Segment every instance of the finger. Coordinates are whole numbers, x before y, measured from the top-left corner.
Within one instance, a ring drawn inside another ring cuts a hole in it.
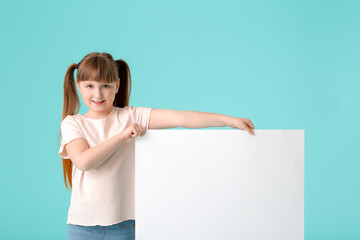
[[[255,129],[255,128],[252,122],[250,121],[252,120],[248,120],[248,125],[249,125],[251,129]]]
[[[252,130],[248,127],[246,127],[246,131],[250,134],[253,135],[254,134]]]
[[[248,120],[246,121],[248,126],[252,129],[253,129],[253,124],[250,119],[246,119]]]
[[[138,133],[141,137],[143,134],[143,127],[140,125],[138,125]]]

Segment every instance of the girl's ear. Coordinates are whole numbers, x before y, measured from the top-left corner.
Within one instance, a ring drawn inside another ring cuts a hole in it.
[[[120,78],[118,78],[116,82],[116,92],[120,91],[119,90],[120,82]]]
[[[77,87],[78,85],[78,89],[80,93],[81,94],[82,94],[81,91],[80,87],[80,83],[78,82],[76,82]]]

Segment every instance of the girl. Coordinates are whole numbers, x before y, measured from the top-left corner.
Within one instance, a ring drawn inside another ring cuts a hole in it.
[[[131,77],[128,65],[124,60],[114,60],[110,54],[94,52],[87,55],[77,64],[71,64],[65,73],[64,84],[64,100],[61,127],[61,141],[59,154],[62,158],[65,185],[68,190],[67,178],[72,189],[70,206],[68,212],[68,239],[135,239],[135,222],[134,205],[135,201],[134,186],[134,138],[139,135],[143,137],[147,129],[159,129],[180,127],[189,128],[198,128],[222,126],[229,126],[233,128],[243,129],[253,135],[254,126],[249,119],[232,117],[213,113],[171,110],[129,106],[129,101],[131,89]],[[80,106],[76,85],[82,97],[84,104],[88,106],[89,111],[83,115],[78,114]],[[74,79],[74,70],[77,68],[76,83]]]

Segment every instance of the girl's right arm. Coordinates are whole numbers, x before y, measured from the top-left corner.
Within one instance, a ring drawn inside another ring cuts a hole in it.
[[[126,140],[130,138],[134,138],[138,135],[142,136],[146,133],[146,128],[138,124],[134,123],[124,130],[123,132],[119,133],[97,145],[93,147],[89,148],[87,141],[85,139],[81,138],[76,139],[66,144],[65,149],[68,155],[75,166],[81,170],[86,171],[97,168],[99,166],[110,157],[117,148]]]

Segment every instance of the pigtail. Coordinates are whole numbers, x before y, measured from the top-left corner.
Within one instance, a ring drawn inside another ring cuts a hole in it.
[[[74,115],[78,113],[80,107],[80,103],[75,84],[74,73],[75,69],[77,68],[77,64],[71,64],[65,73],[63,89],[64,94],[63,109],[62,120],[66,118],[69,115]],[[71,189],[72,187],[72,163],[70,159],[62,159],[64,180],[66,188],[69,190],[68,184],[67,183],[67,178]]]
[[[124,60],[120,59],[115,61],[117,66],[118,71],[118,75],[120,79],[120,85],[119,90],[116,94],[114,102],[114,106],[122,108],[129,105],[130,96],[131,92],[131,77],[130,70],[128,65]]]
[[[69,115],[73,115],[78,113],[80,108],[80,103],[75,84],[74,73],[75,69],[77,68],[77,64],[73,63],[75,64],[70,65],[65,74],[63,89],[64,97],[63,108],[63,112],[62,119],[64,119]]]

